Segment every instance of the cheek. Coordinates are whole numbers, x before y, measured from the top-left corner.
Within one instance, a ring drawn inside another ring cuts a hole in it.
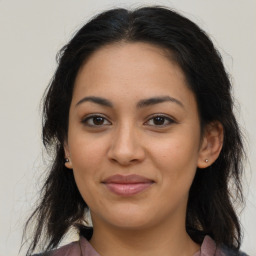
[[[94,140],[92,142],[89,138],[83,139],[80,138],[79,140],[74,140],[70,146],[71,156],[73,168],[74,177],[78,188],[84,200],[89,206],[93,205],[93,201],[100,201],[101,196],[98,195],[99,192],[97,188],[97,185],[100,179],[101,171],[103,169],[104,161],[103,159],[104,151],[102,144]]]
[[[102,162],[105,151],[104,144],[105,144],[102,140],[92,139],[85,137],[78,136],[78,139],[74,140],[71,140],[73,144],[70,144],[71,159],[72,159],[73,168],[83,172],[92,170],[93,168],[97,168]]]
[[[91,205],[90,198],[95,198],[98,192],[96,185],[97,185],[100,179],[104,165],[104,158],[105,150],[102,141],[93,140],[88,138],[83,138],[83,136],[78,136],[78,139],[70,140],[70,151],[73,168],[74,177],[78,188],[83,198],[88,205]]]
[[[184,134],[178,135],[176,134],[173,136],[168,137],[161,140],[150,140],[151,145],[148,146],[150,149],[152,156],[154,156],[154,159],[159,159],[159,162],[168,161],[171,165],[175,164],[182,163],[187,163],[187,161],[191,161],[197,158],[198,152],[197,147],[198,141],[191,136],[184,136]]]
[[[151,153],[154,164],[159,171],[160,169],[160,174],[162,177],[162,182],[168,184],[172,183],[175,187],[176,184],[182,184],[186,186],[190,186],[194,177],[196,171],[198,154],[197,147],[198,141],[191,136],[186,136],[177,134],[173,137],[167,138],[160,143],[156,143],[151,147],[152,149]]]

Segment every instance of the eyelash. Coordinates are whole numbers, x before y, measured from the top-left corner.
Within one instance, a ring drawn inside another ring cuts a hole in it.
[[[154,124],[148,125],[150,126],[165,127],[170,125],[174,123],[176,123],[176,121],[172,118],[168,116],[161,114],[156,114],[152,116],[144,123],[147,123],[152,120],[152,122],[155,118],[159,118],[159,117],[164,119],[164,123],[165,123],[167,120],[168,124],[163,124],[159,125]]]
[[[102,118],[104,123],[106,121],[110,124],[107,124],[107,125],[111,125],[111,124],[104,116],[97,114],[93,115],[88,116],[81,121],[81,122],[87,126],[92,127],[102,127],[104,125],[106,125],[106,124],[97,125],[93,124],[89,124],[90,119],[93,122],[94,119],[97,118]]]
[[[151,126],[155,126],[159,128],[167,127],[168,126],[174,123],[176,123],[176,121],[172,118],[168,116],[161,114],[156,114],[152,116],[151,116],[144,124]],[[100,128],[106,125],[110,125],[112,124],[109,120],[108,122],[107,118],[101,115],[97,114],[93,115],[88,116],[81,121],[83,124],[89,127],[95,127]],[[151,121],[155,122],[154,121],[155,118],[163,118],[164,120],[164,124],[157,125],[155,124],[147,124],[148,123]],[[93,121],[92,122],[97,118],[102,118],[103,123],[98,125],[96,124],[90,124],[89,121]],[[106,122],[107,121],[107,124],[104,124],[105,121]],[[166,125],[166,121],[168,122]]]

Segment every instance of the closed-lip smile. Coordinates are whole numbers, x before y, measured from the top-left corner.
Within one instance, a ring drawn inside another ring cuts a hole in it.
[[[110,176],[102,181],[102,182],[106,187],[109,190],[113,193],[120,196],[131,196],[139,193],[145,190],[151,186],[155,182],[151,179],[138,175],[134,174],[128,175],[122,175],[118,174],[116,175]]]

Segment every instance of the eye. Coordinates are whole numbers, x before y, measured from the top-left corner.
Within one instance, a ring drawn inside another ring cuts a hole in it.
[[[154,116],[148,120],[145,124],[146,124],[150,126],[158,126],[162,127],[167,126],[173,123],[175,123],[175,122],[172,118],[162,115],[156,115]]]
[[[92,115],[94,116],[89,116],[82,120],[82,123],[86,125],[91,127],[100,126],[111,125],[111,124],[105,117],[98,115]]]

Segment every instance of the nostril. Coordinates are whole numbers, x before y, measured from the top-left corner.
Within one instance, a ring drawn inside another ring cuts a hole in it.
[[[110,152],[109,151],[109,156],[108,156],[111,162],[120,164],[121,165],[128,165],[136,163],[141,161],[143,157],[142,154],[138,154],[138,153],[134,151],[132,152],[118,151],[112,152],[114,151]]]

